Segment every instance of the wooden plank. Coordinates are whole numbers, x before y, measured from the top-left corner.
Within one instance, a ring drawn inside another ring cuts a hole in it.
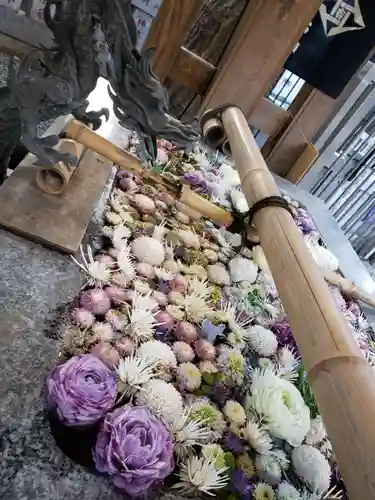
[[[260,130],[265,134],[271,137],[278,133],[291,117],[291,115],[288,111],[283,109],[268,99],[263,97],[256,106],[248,119],[250,125]]]
[[[271,171],[284,177],[303,153],[306,145],[306,141],[312,141],[317,132],[332,115],[339,106],[338,101],[326,95],[307,84],[305,84],[296,98],[291,107],[291,112],[294,116],[285,131],[275,144],[266,144],[262,151],[263,154]]]
[[[30,46],[39,48],[42,45],[49,47],[53,45],[53,37],[51,32],[44,23],[28,18],[24,15],[20,15],[13,9],[4,6],[0,6],[0,33],[16,39]]]
[[[181,47],[178,55],[174,63],[168,76],[174,83],[182,84],[183,85],[200,95],[204,95],[206,92],[216,70],[215,66],[209,63],[184,47]]]
[[[153,63],[153,70],[159,79],[163,82],[169,74],[180,52],[180,48],[184,43],[187,36],[188,32],[198,15],[205,0],[164,0],[152,25],[144,46],[146,48],[156,48]]]
[[[23,42],[18,39],[9,36],[4,34],[0,33],[0,52],[6,54],[13,56],[21,57],[33,47],[28,44]]]
[[[309,142],[305,146],[303,152],[289,171],[286,176],[287,180],[295,184],[301,181],[302,179],[310,169],[316,160],[319,156],[319,152],[317,148]]]
[[[319,8],[322,0],[295,0],[291,1],[279,0],[251,0],[236,30],[220,65],[213,83],[201,107],[201,111],[227,103],[233,103],[239,105],[246,116],[250,116],[259,101],[266,93],[281,71],[284,63],[303,33],[306,27]]]
[[[112,170],[112,162],[103,159],[91,151],[85,154],[71,179],[65,192],[61,195],[57,196],[45,194],[36,187],[35,177],[37,167],[30,165],[33,156],[29,155],[26,162],[19,166],[0,188],[0,225],[21,236],[67,253],[75,253],[79,247],[91,218],[94,209]]]

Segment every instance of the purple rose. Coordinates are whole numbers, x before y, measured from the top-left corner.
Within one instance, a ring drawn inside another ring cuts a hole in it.
[[[48,401],[51,406],[55,408],[62,423],[68,426],[82,426],[92,424],[99,420],[114,406],[117,394],[116,381],[114,374],[97,357],[90,355],[80,355],[72,358],[65,363],[55,368],[47,381]]]
[[[168,476],[174,469],[172,434],[170,430],[160,421],[155,418],[147,407],[136,407],[126,406],[107,414],[97,440],[94,452],[94,460],[98,471],[107,473],[111,476],[116,487],[125,491],[128,495],[135,496],[142,494],[156,481],[161,480]]]

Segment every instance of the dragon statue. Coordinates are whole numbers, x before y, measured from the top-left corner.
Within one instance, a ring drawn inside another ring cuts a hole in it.
[[[10,60],[7,86],[0,88],[0,184],[4,181],[8,164],[14,149],[20,144],[37,157],[36,164],[51,165],[61,161],[74,165],[75,159],[72,155],[54,150],[60,137],[52,135],[38,138],[37,130],[40,123],[69,113],[95,129],[100,127],[102,117],[109,118],[108,109],[87,112],[87,98],[94,89],[100,75],[109,81],[108,91],[113,101],[114,112],[121,125],[137,131],[141,140],[143,160],[154,159],[156,154],[156,137],[162,137],[180,145],[198,140],[198,134],[193,127],[182,123],[170,115],[168,97],[166,91],[151,70],[151,60],[154,50],[146,50],[141,56],[137,49],[137,33],[130,0],[47,0],[44,12],[44,20],[54,37],[54,48],[31,49],[17,64],[14,60]]]

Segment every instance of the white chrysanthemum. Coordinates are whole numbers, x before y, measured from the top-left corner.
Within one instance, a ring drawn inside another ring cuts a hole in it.
[[[210,170],[211,168],[211,164],[209,158],[207,154],[207,151],[196,148],[192,154],[193,159],[198,166],[203,170]]]
[[[273,486],[277,485],[281,480],[281,468],[279,464],[275,458],[271,455],[265,455],[257,454],[255,461],[256,469],[258,473],[259,478],[264,481]]]
[[[236,385],[241,385],[243,381],[245,372],[245,360],[239,348],[231,348],[225,345],[221,345],[216,363],[218,368],[224,372]]]
[[[214,464],[217,469],[226,468],[225,453],[223,449],[219,444],[215,443],[210,443],[202,446],[202,453],[203,457],[210,461]]]
[[[259,325],[254,325],[246,330],[246,335],[245,339],[249,344],[251,348],[255,351],[261,356],[269,357],[273,355],[276,351],[278,346],[278,342],[276,337],[274,333],[270,330],[263,327]]]
[[[296,357],[293,352],[287,347],[282,347],[279,351],[277,355],[277,371],[281,378],[294,382],[298,378],[298,374],[300,366],[300,358]]]
[[[97,340],[108,342],[112,341],[114,338],[114,332],[112,328],[111,324],[107,323],[98,322],[93,325],[92,329],[94,337]]]
[[[321,416],[318,415],[316,418],[311,421],[310,428],[306,436],[305,442],[309,445],[315,446],[322,442],[327,436],[326,429],[322,420]]]
[[[339,267],[339,262],[335,255],[332,254],[329,250],[310,240],[306,237],[305,241],[315,261],[320,268],[324,270],[333,271],[337,271]]]
[[[240,427],[244,427],[246,420],[246,414],[244,409],[241,404],[236,401],[229,400],[231,401],[227,401],[223,409],[224,416],[226,416],[230,423],[234,423]]]
[[[311,490],[323,493],[328,490],[330,485],[331,473],[331,469],[327,460],[321,452],[312,446],[306,445],[302,445],[292,450],[292,463],[295,471],[299,478],[304,481]]]
[[[106,237],[108,238],[112,238],[114,230],[113,227],[105,225],[101,227],[101,234]]]
[[[191,420],[190,415],[190,409],[185,408],[180,417],[180,418],[173,422],[171,426],[174,438],[173,440],[175,444],[174,449],[175,453],[181,458],[184,458],[188,456],[193,446],[201,446],[209,441],[211,434],[210,430],[205,425],[203,421],[197,420]]]
[[[273,361],[268,358],[258,358],[258,359],[257,363],[260,368],[264,370],[269,369],[274,370],[276,373],[276,367]]]
[[[109,324],[111,324],[115,330],[122,331],[126,325],[127,323],[127,317],[120,311],[114,309],[110,309],[106,314],[105,317]]]
[[[228,265],[232,282],[237,283],[245,281],[251,283],[255,282],[257,275],[258,271],[258,267],[252,260],[239,256],[231,259]]]
[[[131,247],[133,253],[140,262],[145,262],[151,265],[156,266],[161,266],[165,258],[165,253],[163,244],[155,238],[145,236],[141,236],[133,240]]]
[[[265,483],[261,482],[261,483],[256,484],[254,488],[253,497],[254,500],[275,500],[275,494],[273,488],[269,485]]]
[[[108,265],[104,263],[99,261],[95,261],[93,255],[91,247],[87,244],[87,253],[88,255],[87,260],[84,254],[82,244],[80,247],[80,251],[83,264],[79,262],[72,256],[71,258],[80,269],[86,274],[87,278],[86,285],[96,287],[102,287],[110,284],[111,277],[113,272]]]
[[[105,218],[107,222],[115,226],[122,223],[122,219],[120,215],[114,211],[108,210],[105,213]]]
[[[120,250],[125,246],[127,246],[127,240],[131,235],[131,230],[127,227],[122,224],[118,224],[114,229],[111,236],[111,239],[114,247]]]
[[[156,340],[151,340],[141,344],[137,351],[137,356],[141,358],[150,360],[159,366],[159,368],[177,368],[177,362],[176,357],[170,346],[160,341]]]
[[[258,453],[266,455],[270,453],[272,448],[272,441],[268,433],[260,427],[258,423],[253,420],[250,420],[247,425],[244,431],[244,437],[248,442],[252,448],[258,452]]]
[[[290,461],[285,452],[281,449],[273,449],[271,453],[272,455],[279,464],[282,470],[287,470],[289,467]]]
[[[186,463],[181,464],[180,469],[178,474],[180,482],[171,487],[180,490],[183,495],[190,495],[200,493],[204,493],[208,495],[215,496],[214,491],[225,487],[228,483],[229,477],[226,473],[227,467],[218,470],[213,463],[203,457],[191,456],[193,457],[187,459]]]
[[[124,277],[126,278],[127,284],[131,282],[135,276],[135,270],[133,262],[130,253],[130,248],[125,244],[118,250],[117,257],[117,262],[119,269]]]
[[[220,313],[222,316],[221,320],[227,322],[228,326],[234,335],[236,340],[236,346],[240,348],[245,345],[244,340],[246,333],[245,329],[252,323],[252,319],[247,316],[243,311],[237,309],[236,305],[232,302],[222,302]]]
[[[278,438],[283,439],[293,446],[300,446],[306,435],[310,427],[310,412],[297,388],[291,383],[279,377],[271,370],[263,370],[256,369],[253,374],[248,401],[249,406],[266,422],[265,426],[272,435]]]
[[[214,406],[209,399],[203,397],[198,399],[192,404],[191,408],[190,419],[198,421],[203,421],[208,429],[211,431],[210,435],[210,439],[213,438],[216,440],[221,438],[227,426],[222,413]]]
[[[277,492],[277,500],[302,500],[302,498],[300,494],[296,488],[294,486],[287,482],[283,481],[278,485]]]
[[[146,341],[153,337],[154,333],[154,328],[158,325],[154,316],[151,310],[146,307],[142,296],[137,295],[133,301],[133,304],[129,314],[129,325],[127,328],[127,334],[131,337],[138,342]]]
[[[166,281],[172,281],[175,276],[175,274],[163,268],[156,268],[158,267],[154,268],[155,274],[157,278]]]
[[[141,390],[143,385],[150,381],[154,376],[156,367],[154,363],[147,359],[143,359],[132,355],[122,359],[120,359],[118,367],[115,367],[119,379],[118,384],[118,390],[126,397],[132,397],[137,391]]]
[[[181,363],[178,367],[177,371],[177,375],[176,375],[178,382],[182,383],[184,388],[188,391],[193,391],[197,390],[201,386],[202,378],[201,374],[198,368],[194,364],[189,362],[184,362],[186,363]]]
[[[154,415],[164,420],[171,426],[180,419],[183,411],[182,398],[179,392],[175,389],[173,385],[160,379],[153,379],[143,385],[142,390],[136,394],[136,404],[141,405],[148,406]]]
[[[134,288],[139,294],[144,295],[148,294],[148,296],[151,292],[151,288],[147,281],[143,279],[135,279],[133,283]]]

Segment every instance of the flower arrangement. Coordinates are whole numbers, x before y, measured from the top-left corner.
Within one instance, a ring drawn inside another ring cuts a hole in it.
[[[264,253],[259,245],[235,251],[237,236],[214,226],[179,216],[181,209],[170,195],[153,186],[141,185],[135,176],[122,172],[107,209],[101,249],[95,254],[89,247],[76,262],[85,275],[85,285],[71,311],[71,321],[63,333],[60,362],[47,377],[47,408],[68,432],[95,428],[89,451],[95,470],[107,475],[115,487],[132,497],[141,496],[165,483],[184,496],[215,496],[237,500],[303,500],[346,499],[346,493],[324,425],[319,413],[289,324],[282,307]],[[189,169],[189,155],[180,156],[186,164],[181,169],[186,182],[209,193],[215,184],[236,191],[237,202],[241,196],[235,171],[228,164],[214,165],[203,152],[195,152]],[[366,359],[373,365],[372,331],[353,301],[332,290],[337,305],[349,323]],[[332,269],[337,266],[337,258],[320,251],[315,225],[305,210],[291,199],[292,206],[300,231],[308,241],[314,255]],[[220,197],[220,189],[215,188],[210,197],[225,205],[226,199]],[[166,147],[164,153],[168,158],[172,153]]]

